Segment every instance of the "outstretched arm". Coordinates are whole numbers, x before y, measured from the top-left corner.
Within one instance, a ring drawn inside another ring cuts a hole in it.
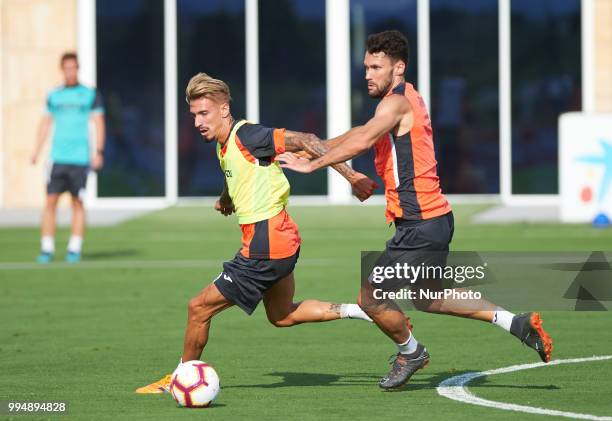
[[[410,110],[410,104],[403,98],[395,95],[386,98],[380,103],[373,118],[368,121],[365,125],[356,127],[344,134],[330,141],[335,143],[335,147],[331,148],[327,153],[311,161],[299,157],[290,153],[285,153],[278,156],[278,160],[283,161],[282,166],[299,172],[308,173],[323,167],[330,166],[346,161],[370,149],[382,135],[391,131]]]
[[[326,140],[325,139],[321,139],[312,134],[306,133],[292,132],[297,133],[301,135],[307,136],[311,135],[315,138],[322,143],[327,150],[331,149],[342,143],[349,132],[335,138]],[[286,148],[286,150],[290,152],[295,152],[299,156],[310,160],[318,158],[321,155],[312,155],[303,149],[300,150],[299,148],[295,151]]]
[[[305,152],[310,159],[323,157],[329,151],[329,142],[322,142],[315,134],[297,132],[285,130],[285,150],[291,152]],[[332,164],[332,167],[352,184],[354,194],[360,201],[364,201],[371,196],[377,187],[376,183],[364,175],[354,170],[345,162]],[[332,146],[339,142],[335,141]]]
[[[312,133],[305,133],[286,130],[285,133],[285,150],[291,152],[298,152],[302,151],[307,153],[311,159],[316,159],[326,154],[330,150],[328,144],[324,144],[322,140]],[[343,162],[342,163],[334,164],[332,167],[342,175],[347,181],[351,182],[356,173],[350,166]]]

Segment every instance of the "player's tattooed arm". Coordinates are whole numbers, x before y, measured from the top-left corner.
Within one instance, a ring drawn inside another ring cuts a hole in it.
[[[285,133],[285,150],[291,152],[306,152],[299,155],[308,159],[319,158],[329,151],[328,145],[323,143],[324,142],[315,135],[311,133],[305,133],[286,130]],[[350,182],[356,173],[351,167],[344,163],[340,163],[332,167]]]
[[[286,151],[293,152],[300,156],[310,160],[321,156],[317,153],[313,154],[309,153],[305,148],[313,144],[316,145],[319,141],[325,149],[325,153],[339,144],[344,140],[343,135],[336,138],[327,140],[323,140],[311,133],[305,133],[286,130],[285,133],[285,147]]]
[[[235,208],[233,204],[232,200],[229,194],[226,180],[224,178],[224,187],[219,199],[215,204],[215,209],[221,213],[225,216],[228,216],[235,212]]]
[[[404,119],[412,116],[410,103],[398,95],[391,95],[382,100],[377,107],[375,114],[365,125],[356,127],[340,136],[340,143],[323,156],[309,161],[298,156],[288,151],[278,156],[279,160],[283,162],[282,167],[291,169],[298,172],[309,173],[319,169],[352,159],[374,146],[381,136],[399,126]]]
[[[285,130],[285,150],[291,152],[296,152],[308,159],[315,159],[325,155],[334,144],[329,142],[324,142],[315,135],[311,133],[304,133]],[[353,192],[360,201],[363,201],[370,197],[377,186],[375,182],[370,179],[366,176],[354,170],[345,163],[338,163],[331,166],[353,185]]]

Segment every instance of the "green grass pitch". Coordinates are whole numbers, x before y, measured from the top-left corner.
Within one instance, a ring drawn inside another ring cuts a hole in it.
[[[411,383],[400,393],[382,393],[376,383],[388,371],[387,359],[396,349],[376,328],[362,321],[348,320],[278,329],[268,324],[261,306],[251,318],[235,307],[213,319],[210,342],[202,357],[216,368],[221,378],[222,390],[213,408],[198,410],[177,408],[169,395],[135,395],[132,390],[173,370],[181,354],[187,301],[219,274],[222,262],[232,257],[240,245],[240,233],[235,217],[224,218],[208,207],[177,207],[153,213],[111,228],[90,228],[86,240],[84,262],[69,267],[61,261],[68,233],[64,228],[57,235],[58,261],[44,268],[32,264],[38,250],[38,229],[1,229],[0,239],[0,400],[34,401],[68,400],[70,415],[49,419],[265,419],[269,420],[342,419],[547,419],[541,415],[531,415],[459,403],[439,396],[435,390],[439,382],[451,375],[538,361],[537,354],[497,328],[484,323],[421,313],[411,313],[417,337],[432,353],[431,365],[416,374]],[[384,223],[382,207],[290,207],[289,211],[299,225],[304,244],[296,271],[296,299],[315,298],[354,303],[359,286],[359,250],[380,250],[393,231]],[[612,416],[612,360],[574,365],[562,365],[494,376],[475,382],[469,389],[481,398],[601,416]],[[471,225],[468,219],[480,206],[458,206],[453,250],[527,250],[542,251],[611,250],[612,231],[574,225]],[[555,340],[555,359],[612,354],[612,315],[607,312],[543,312],[545,325]]]

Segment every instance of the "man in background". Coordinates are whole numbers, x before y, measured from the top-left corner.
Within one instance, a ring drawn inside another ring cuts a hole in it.
[[[42,219],[41,238],[41,250],[37,259],[38,263],[50,263],[53,259],[55,251],[56,210],[59,196],[66,191],[71,194],[72,215],[71,234],[67,249],[66,261],[73,263],[80,261],[85,227],[85,215],[83,200],[88,173],[91,168],[96,171],[102,168],[105,134],[104,112],[101,98],[96,89],[81,85],[78,80],[78,71],[79,67],[77,55],[71,51],[61,56],[60,65],[64,80],[64,84],[54,89],[48,94],[46,110],[38,129],[35,147],[31,157],[32,165],[36,162],[53,126],[53,133],[47,181],[47,197]],[[89,139],[89,121],[94,123],[96,132],[95,149],[91,151]]]

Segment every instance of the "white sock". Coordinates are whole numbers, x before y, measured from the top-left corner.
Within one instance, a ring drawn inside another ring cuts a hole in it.
[[[356,304],[341,304],[340,310],[340,314],[341,318],[361,319],[367,321],[372,322],[372,319]]]
[[[42,236],[41,241],[41,251],[45,253],[54,253],[55,249],[54,237],[52,236]]]
[[[514,318],[515,314],[501,309],[495,312],[492,321],[492,323],[496,325],[509,332],[511,327],[513,316]]]
[[[411,354],[415,352],[417,350],[418,342],[410,331],[410,335],[407,341],[401,344],[397,344],[399,353],[404,354]]]
[[[182,358],[181,358],[176,368],[175,369],[172,373],[173,374],[183,365],[183,361]]]
[[[82,246],[83,242],[83,237],[79,236],[72,235],[69,240],[68,246],[67,248],[69,252],[78,253],[82,252],[81,251]]]

